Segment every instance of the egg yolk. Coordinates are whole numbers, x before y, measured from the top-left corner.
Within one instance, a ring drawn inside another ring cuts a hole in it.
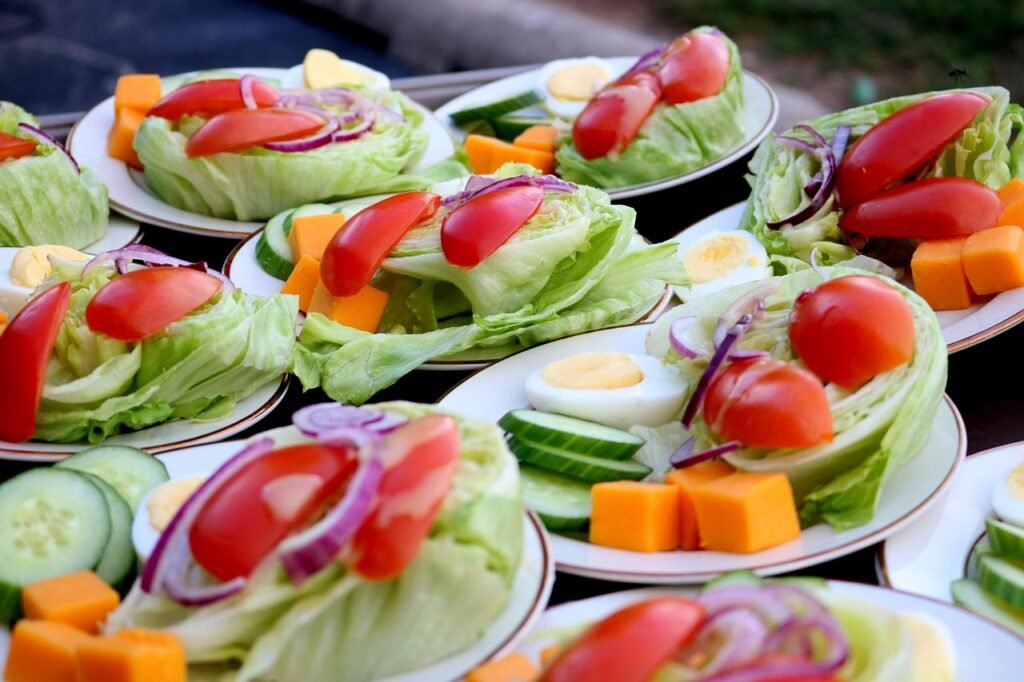
[[[303,64],[303,73],[306,86],[312,89],[317,89],[335,86],[342,84],[370,85],[373,80],[373,76],[346,63],[336,54],[331,51],[317,48],[308,52]]]
[[[1024,463],[1014,468],[1010,473],[1006,481],[1006,485],[1011,495],[1017,499],[1024,500]]]
[[[557,99],[571,101],[588,101],[609,79],[609,75],[606,69],[598,64],[588,63],[570,65],[560,69],[551,75],[546,85],[548,92]]]
[[[52,266],[49,259],[51,255],[65,260],[78,261],[88,260],[89,256],[69,247],[58,245],[41,245],[21,248],[15,255],[10,270],[10,280],[14,285],[30,288],[36,288],[52,271]]]
[[[611,352],[589,352],[568,357],[551,363],[545,367],[541,374],[542,381],[553,387],[573,389],[612,389],[628,387],[640,383],[644,378],[643,370],[625,353]]]
[[[711,281],[727,274],[741,265],[746,258],[749,250],[749,244],[741,235],[733,234],[721,234],[710,238],[696,245],[684,254],[683,259],[687,274],[692,283],[699,283]]]
[[[165,483],[156,488],[149,499],[147,506],[151,526],[158,532],[163,532],[183,504],[199,487],[206,478],[199,476]]]

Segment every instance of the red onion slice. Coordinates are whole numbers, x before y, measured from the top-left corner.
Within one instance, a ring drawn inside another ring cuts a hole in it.
[[[363,451],[368,451],[379,442],[382,434],[370,430],[372,423],[359,426],[344,427],[322,432],[316,437],[318,441],[328,445],[353,447]]]
[[[769,629],[763,620],[753,611],[740,607],[720,611],[706,619],[695,639],[677,655],[676,659],[684,663],[697,655],[706,655],[711,652],[710,659],[700,667],[700,679],[725,669],[732,669],[750,662],[760,655],[769,637]]]
[[[253,94],[253,85],[258,79],[251,74],[244,74],[239,81],[241,99],[246,109],[257,109],[258,105]]]
[[[804,655],[807,650],[815,652],[813,633],[821,634],[826,644],[824,658],[813,662],[823,674],[835,671],[845,663],[849,655],[849,651],[845,636],[840,626],[831,615],[826,615],[792,619],[779,626],[769,637],[765,645],[770,652]]]
[[[841,161],[848,145],[852,130],[850,125],[841,125],[836,128],[831,146],[834,157],[834,161],[837,166]]]
[[[713,341],[715,348],[719,346],[727,333],[737,322],[740,318],[748,314],[753,315],[752,320],[760,318],[763,313],[766,299],[778,292],[780,286],[774,279],[766,282],[752,289],[745,294],[737,298],[722,314],[714,332]]]
[[[23,122],[18,122],[18,129],[27,134],[45,146],[52,146],[60,150],[69,161],[75,169],[77,173],[81,174],[81,169],[77,162],[64,145],[51,135],[39,127]]]
[[[692,359],[698,357],[702,354],[686,345],[685,337],[685,333],[687,329],[697,322],[698,318],[695,316],[684,316],[673,321],[669,329],[669,340],[672,347],[681,357]]]
[[[739,441],[730,441],[698,453],[692,454],[683,451],[682,447],[674,453],[670,459],[670,463],[674,468],[679,469],[686,468],[693,465],[716,458],[728,453],[741,449],[742,445]],[[691,438],[690,452],[692,452],[693,444]]]
[[[824,146],[828,146],[828,143],[824,137],[824,136],[812,127],[806,124],[801,123],[794,126],[794,129],[802,131],[806,133],[819,145]]]
[[[382,418],[366,424],[364,428],[377,434],[384,435],[407,423],[409,419],[396,413],[384,412]]]
[[[663,43],[641,55],[633,65],[619,77],[619,81],[638,72],[644,71],[655,66],[659,63],[663,53],[668,47],[668,43]]]
[[[817,599],[807,590],[796,585],[784,583],[772,583],[764,588],[782,598],[803,617],[825,617],[829,615],[828,610],[822,602]]]
[[[339,125],[337,118],[331,117],[325,125],[318,132],[306,137],[292,140],[264,143],[263,148],[273,151],[291,153],[305,152],[313,150],[335,141],[333,136],[338,130]]]
[[[774,626],[787,621],[794,617],[794,612],[779,594],[766,590],[761,585],[726,585],[706,591],[699,596],[698,600],[704,607],[709,618],[718,613],[733,609],[741,608],[753,611],[769,625]]]
[[[483,176],[471,176],[464,191],[446,197],[442,202],[442,206],[449,206],[453,209],[469,200],[486,193],[510,187],[523,186],[530,186],[537,187],[545,191],[570,193],[577,189],[577,185],[551,175],[523,175],[502,179]]]
[[[768,351],[757,349],[742,349],[734,348],[729,357],[730,360],[737,361],[752,360],[769,357],[771,355]]]
[[[780,220],[765,222],[768,229],[778,229],[786,225],[796,226],[808,220],[817,213],[832,195],[837,167],[836,155],[820,134],[808,126],[801,126],[806,131],[810,131],[816,141],[816,145],[788,136],[779,136],[774,139],[777,143],[798,149],[817,158],[821,165],[820,170],[804,188],[805,193],[812,194],[811,199],[807,206]]]
[[[690,429],[694,418],[699,410],[706,392],[712,380],[728,357],[734,346],[753,318],[751,314],[740,319],[727,334],[716,350],[698,381],[697,385],[687,404],[682,417],[682,424],[685,429]]]
[[[99,253],[87,262],[82,272],[83,277],[96,267],[100,266],[113,261],[119,274],[126,274],[128,265],[133,261],[141,261],[150,267],[159,266],[168,266],[187,267],[211,274],[222,282],[222,289],[226,294],[235,291],[235,285],[222,272],[209,268],[205,262],[190,262],[170,256],[152,247],[139,244],[134,244],[122,248]]]
[[[343,142],[355,140],[370,132],[375,124],[371,116],[365,116],[363,120],[356,125],[350,128],[344,128],[336,130],[332,136],[332,142]]]
[[[312,437],[317,438],[326,433],[346,428],[363,426],[383,419],[388,413],[382,411],[331,402],[325,402],[304,407],[294,413],[292,417],[292,423],[303,434]]]

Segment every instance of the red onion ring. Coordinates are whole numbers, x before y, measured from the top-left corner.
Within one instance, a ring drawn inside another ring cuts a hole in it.
[[[52,146],[60,150],[69,161],[75,169],[77,173],[81,174],[81,169],[77,162],[64,145],[60,143],[57,139],[39,127],[23,122],[18,122],[18,129],[27,134],[45,146]]]
[[[849,650],[842,629],[831,615],[827,614],[822,616],[795,618],[781,624],[769,637],[765,645],[768,650],[774,652],[803,654],[809,649],[812,653],[815,649],[814,644],[810,638],[813,632],[820,632],[828,644],[824,660],[814,662],[823,674],[835,671],[845,663],[849,655]]]
[[[82,272],[83,277],[96,267],[100,266],[113,261],[119,274],[125,274],[128,265],[133,261],[141,261],[150,267],[159,266],[166,266],[189,267],[212,275],[220,280],[225,293],[232,293],[235,289],[234,283],[222,273],[216,270],[209,268],[205,262],[190,262],[170,256],[152,247],[139,244],[134,244],[125,247],[100,253],[87,262]]]
[[[313,150],[335,141],[333,137],[339,126],[337,118],[331,117],[325,125],[318,131],[307,137],[291,140],[265,143],[263,147],[268,150],[280,152],[305,152]]]
[[[480,195],[500,189],[519,186],[530,186],[537,187],[545,191],[570,193],[577,189],[577,185],[551,175],[522,175],[513,177],[501,179],[482,176],[470,176],[465,189],[461,192],[448,196],[442,201],[442,205],[454,208]]]
[[[749,325],[753,318],[751,313],[742,318],[728,331],[720,345],[716,349],[700,378],[696,387],[687,404],[682,417],[682,424],[685,429],[689,429],[703,401],[704,396],[712,380],[726,360],[739,338]]]
[[[362,121],[352,128],[345,128],[337,130],[332,134],[331,142],[344,142],[357,139],[370,132],[375,124],[371,117],[366,116]]]
[[[668,43],[663,43],[658,46],[641,55],[634,64],[617,79],[621,80],[641,71],[644,71],[656,65],[660,62],[661,56],[668,47]]]
[[[242,101],[246,109],[257,109],[258,105],[253,94],[253,86],[257,79],[253,74],[244,74],[239,81],[240,87],[240,93]]]
[[[723,455],[741,449],[742,445],[739,441],[729,441],[698,453],[692,454],[688,452],[684,452],[685,444],[671,456],[670,463],[674,468],[679,469],[685,468],[709,460],[714,459]],[[690,443],[690,452],[692,452],[694,438],[687,442]]]
[[[769,637],[769,629],[763,620],[752,610],[742,607],[721,610],[706,619],[695,639],[677,655],[676,659],[684,662],[693,655],[714,651],[709,660],[700,667],[700,679],[725,669],[732,669],[750,662],[760,655]]]
[[[717,613],[738,608],[748,609],[754,612],[770,625],[777,625],[793,618],[794,614],[790,607],[779,594],[765,590],[761,585],[726,585],[703,592],[697,599],[704,607],[709,618]]]
[[[722,314],[714,332],[713,341],[715,348],[719,347],[726,334],[738,321],[742,317],[748,314],[752,315],[752,321],[759,318],[763,314],[765,300],[779,291],[779,285],[774,279],[766,282],[752,289],[735,300]]]
[[[294,413],[292,417],[292,423],[303,434],[311,437],[318,438],[327,433],[341,429],[353,427],[361,427],[383,419],[387,412],[331,402],[325,402],[304,407]]]
[[[807,590],[795,585],[779,582],[768,585],[764,588],[779,596],[798,612],[801,616],[819,618],[829,616],[829,612],[825,605],[817,599]]]
[[[685,316],[677,319],[672,322],[669,329],[669,339],[671,347],[682,357],[690,359],[699,357],[701,353],[687,346],[685,340],[685,331],[699,319],[695,316]]]

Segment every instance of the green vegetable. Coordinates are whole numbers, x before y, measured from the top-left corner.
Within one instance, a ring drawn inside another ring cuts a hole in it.
[[[142,500],[149,491],[169,479],[167,470],[162,461],[144,451],[132,447],[116,445],[103,445],[86,449],[58,462],[55,466],[89,473],[101,479],[115,490],[127,504],[132,515],[137,511]]]
[[[996,622],[1024,636],[1024,610],[1019,609],[989,594],[973,579],[963,578],[952,582],[951,587],[951,592],[954,602],[978,614]]]
[[[119,493],[101,478],[86,472],[80,472],[101,491],[107,505],[111,525],[109,538],[99,561],[94,569],[95,573],[106,582],[120,591],[127,591],[134,577],[137,560],[132,540],[132,511]],[[61,494],[61,491],[54,490],[54,494]]]
[[[576,453],[618,460],[628,459],[644,444],[643,439],[627,432],[590,421],[542,411],[521,409],[511,411],[502,417],[497,424],[521,441]]]
[[[633,460],[619,460],[606,458],[601,456],[581,454],[548,446],[536,445],[511,436],[508,443],[510,449],[521,461],[559,473],[589,482],[596,482],[626,480],[641,480],[651,473],[650,468]]]
[[[456,125],[460,125],[482,120],[495,119],[503,115],[515,112],[538,103],[543,98],[535,89],[512,96],[467,108],[450,114],[450,118]]]
[[[61,151],[51,145],[39,144],[33,154],[0,165],[0,246],[19,246],[49,244],[59,244],[81,249],[99,240],[106,233],[108,221],[107,188],[90,169],[81,166],[81,174]],[[18,129],[18,122],[38,125],[38,121],[18,106],[0,100],[0,132],[28,139],[28,135]]]
[[[1019,610],[1024,610],[1024,567],[1017,563],[994,555],[982,556],[979,562],[979,581],[983,589],[992,596]]]
[[[489,122],[493,130],[495,137],[510,142],[531,127],[537,125],[551,125],[553,121],[549,118],[543,118],[527,116],[517,116],[507,115],[493,119]]]
[[[539,467],[522,464],[520,468],[523,490],[523,500],[527,507],[536,512],[548,530],[555,532],[570,532],[583,530],[589,522],[591,514],[591,484],[571,477],[561,475]]]
[[[720,158],[737,146],[743,138],[743,78],[739,52],[735,44],[723,35],[730,52],[730,67],[725,85],[718,95],[676,105],[665,102],[657,104],[632,141],[616,158],[605,156],[590,160],[585,160],[575,148],[569,135],[563,138],[556,153],[557,171],[564,179],[607,188],[623,187],[663,179],[702,168]],[[695,31],[710,32],[710,27],[700,27]]]

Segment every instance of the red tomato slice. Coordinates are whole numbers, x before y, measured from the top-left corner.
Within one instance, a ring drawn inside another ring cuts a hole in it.
[[[10,442],[21,442],[29,439],[35,431],[36,415],[45,380],[48,363],[71,297],[70,284],[64,282],[43,292],[30,301],[7,325],[0,336],[0,385],[4,394],[3,407],[0,411],[0,439]]]
[[[878,374],[895,368],[909,361],[913,355],[915,338],[912,314],[908,303],[894,287],[877,278],[866,276],[848,276],[828,281],[799,295],[791,314],[789,334],[794,349],[809,369],[824,380],[851,389],[859,386]]]
[[[730,57],[728,47],[721,38],[707,33],[690,33],[674,41],[662,59],[658,72],[664,99],[675,104],[689,102],[716,95],[721,91],[725,84],[728,73]]]
[[[475,267],[499,248],[539,210],[544,198],[544,190],[530,186],[516,186],[495,190],[478,196],[462,204],[445,217],[441,229],[441,241],[442,249],[448,262],[459,267],[470,268]]]
[[[623,83],[617,83],[602,90],[591,100],[576,119],[573,126],[573,141],[580,154],[586,159],[590,160],[623,150],[631,142],[661,97],[661,91],[656,78],[645,71],[625,78]]]
[[[15,159],[32,154],[35,150],[37,146],[36,142],[5,133],[0,132],[0,162],[10,159]]]
[[[321,278],[325,286],[333,296],[352,296],[367,285],[384,260],[411,228],[434,215],[440,204],[441,196],[427,192],[409,192],[391,197],[363,209],[346,222],[334,236],[324,252],[321,264]]]
[[[199,511],[189,532],[190,546],[196,562],[221,581],[246,576],[287,537],[305,526],[335,492],[353,476],[359,464],[355,450],[347,447],[310,444],[278,449],[254,460],[218,488]],[[296,497],[289,513],[283,516],[279,510],[281,505],[273,499],[282,493],[273,491],[275,486],[288,486],[290,481],[298,482],[293,487]]]
[[[680,597],[660,597],[637,603],[618,611],[592,627],[557,657],[541,678],[542,682],[645,682],[681,648],[695,636],[705,618],[704,608],[696,601]]]
[[[936,95],[899,110],[871,128],[846,152],[837,170],[836,185],[839,206],[845,208],[858,203],[890,185],[911,175],[913,171],[935,156],[968,126],[976,114],[990,102],[990,98],[980,94],[963,92]]]
[[[315,115],[301,111],[280,109],[238,109],[215,115],[203,124],[186,142],[186,154],[190,159],[220,153],[244,150],[271,142],[291,140],[308,136],[322,128],[325,121]]]
[[[222,282],[212,275],[185,267],[154,267],[131,271],[114,279],[102,287],[88,304],[86,310],[86,322],[91,330],[124,341],[138,341],[152,336],[210,300],[221,288]]]
[[[736,440],[746,445],[773,449],[805,447],[832,441],[833,435],[831,410],[821,381],[808,371],[779,360],[762,359],[753,361],[733,362],[715,376],[708,389],[703,402],[704,419],[714,433],[727,440]]]
[[[977,181],[955,177],[943,177],[921,180],[880,192],[842,214],[839,221],[840,227],[846,232],[871,237],[932,239],[966,235],[995,226],[1002,212],[1002,207],[998,193]]]
[[[204,115],[209,116],[238,109],[244,109],[245,105],[242,99],[239,79],[213,79],[184,85],[165,96],[150,109],[147,115],[176,120],[185,115]],[[252,93],[258,107],[271,107],[277,102],[279,95],[269,84],[257,79],[253,84]]]
[[[450,416],[430,415],[410,422],[387,435],[380,445],[387,466],[380,483],[374,508],[354,536],[350,563],[357,572],[368,579],[387,580],[399,575],[414,558],[434,521],[450,486],[459,456],[459,434],[457,424]]]

